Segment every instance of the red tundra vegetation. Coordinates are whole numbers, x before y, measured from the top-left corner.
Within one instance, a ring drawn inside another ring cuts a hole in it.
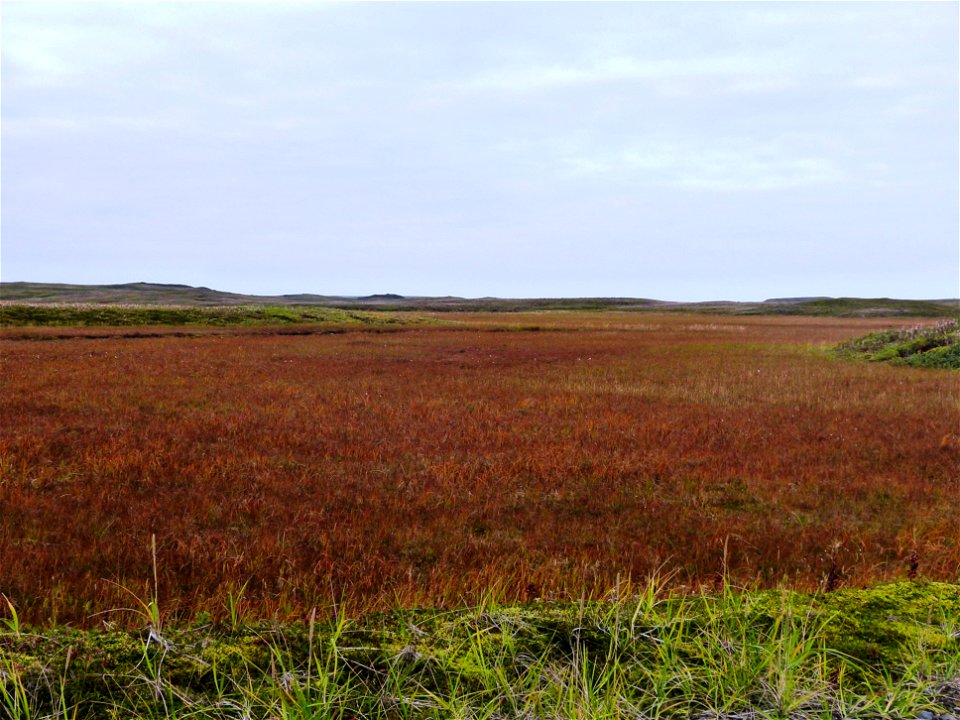
[[[807,588],[868,583],[909,573],[956,582],[960,569],[960,410],[957,373],[835,360],[825,350],[831,343],[896,323],[892,321],[604,313],[444,315],[436,325],[296,336],[198,330],[197,336],[65,338],[19,329],[0,340],[0,590],[28,621],[91,624],[153,592],[152,536],[156,536],[159,606],[170,618],[223,613],[224,600],[244,588],[243,609],[250,617],[291,617],[342,601],[355,610],[463,603],[489,591],[511,600],[602,595],[624,579],[666,573],[678,590],[721,581]]]

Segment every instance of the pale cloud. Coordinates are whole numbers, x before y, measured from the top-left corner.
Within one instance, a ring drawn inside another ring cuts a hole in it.
[[[112,28],[83,22],[80,16],[76,25],[69,22],[72,12],[69,6],[53,5],[66,11],[66,18],[52,23],[28,16],[23,22],[11,20],[9,3],[4,11],[6,16],[2,48],[3,60],[10,68],[16,83],[31,86],[56,88],[75,84],[95,77],[106,80],[119,73],[128,71],[162,53],[167,44],[153,33],[131,35],[125,23],[111,23]],[[121,14],[127,11],[117,7]]]
[[[692,80],[699,85],[710,85],[709,92],[759,92],[784,89],[790,85],[788,61],[774,54],[759,56],[741,54],[715,57],[644,59],[626,56],[616,56],[598,60],[585,59],[582,63],[502,68],[445,84],[441,87],[446,90],[513,93],[524,94],[572,88],[577,86],[640,82],[667,94],[686,93]]]
[[[837,183],[845,180],[846,175],[835,158],[791,152],[783,142],[766,142],[742,139],[737,141],[730,140],[711,145],[695,142],[660,141],[640,144],[616,153],[601,155],[572,155],[563,159],[564,164],[570,175],[594,179],[618,177],[644,185],[729,192],[746,191],[773,191]]]
[[[111,115],[95,114],[71,116],[67,115],[56,117],[38,116],[25,119],[6,119],[3,124],[4,135],[13,138],[41,138],[50,133],[89,134],[98,134],[105,130],[148,135],[157,131],[187,130],[190,122],[185,117],[145,115]]]
[[[885,114],[897,118],[908,118],[920,116],[933,112],[939,104],[936,96],[930,93],[910,93],[895,99],[893,103],[885,110]]]
[[[906,80],[901,73],[890,72],[890,73],[858,76],[851,79],[850,83],[851,87],[857,88],[874,89],[886,89],[895,88],[903,86]]]
[[[61,88],[100,82],[105,84],[118,77],[128,77],[148,66],[154,74],[156,66],[171,61],[178,62],[184,51],[202,47],[207,58],[216,57],[243,67],[250,59],[251,46],[258,38],[256,26],[259,19],[298,21],[297,16],[321,14],[336,10],[336,3],[277,2],[273,3],[237,3],[174,1],[121,2],[116,0],[90,2],[4,2],[3,61],[13,72],[8,73],[17,84],[40,87]],[[257,58],[264,67],[290,57],[293,51],[281,44],[273,47],[270,55]],[[167,82],[189,82],[184,78],[167,78]]]
[[[835,162],[828,158],[814,157],[785,158],[750,152],[711,152],[677,169],[677,184],[681,187],[728,191],[757,190],[762,191],[785,190],[815,186],[836,184],[846,178]]]

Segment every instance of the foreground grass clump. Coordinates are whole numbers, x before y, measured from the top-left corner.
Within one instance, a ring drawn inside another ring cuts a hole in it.
[[[143,614],[148,625],[139,631],[21,628],[13,617],[0,635],[0,713],[11,718],[434,718],[736,718],[937,717],[960,713],[960,585],[902,582],[809,596],[783,591],[739,592],[728,588],[714,595],[664,597],[653,583],[626,598],[590,603],[502,605],[489,601],[476,608],[449,610],[401,610],[350,621],[340,612],[327,619],[284,625],[198,622],[191,627],[165,627],[156,611]]]
[[[29,305],[31,304],[0,304],[0,326],[9,327],[38,326],[178,326],[193,325],[206,326],[312,324],[352,325],[359,324],[388,324],[398,322],[397,318],[380,313],[350,311],[311,306],[167,306],[76,304]]]
[[[932,326],[917,326],[907,329],[876,332],[837,345],[837,353],[844,357],[857,357],[872,361],[886,361],[895,364],[917,367],[944,368],[960,368],[960,319],[944,320]]]

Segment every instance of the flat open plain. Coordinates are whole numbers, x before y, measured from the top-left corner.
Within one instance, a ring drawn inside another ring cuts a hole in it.
[[[156,535],[159,603],[172,618],[223,612],[223,599],[246,583],[244,610],[252,616],[302,617],[314,605],[346,600],[355,609],[470,603],[491,590],[505,600],[600,596],[623,579],[668,573],[673,588],[711,586],[722,581],[803,589],[860,585],[911,574],[954,582],[960,571],[960,408],[956,372],[841,361],[827,352],[834,343],[877,329],[902,325],[898,320],[575,312],[513,314],[437,314],[433,322],[276,334],[265,328],[146,330],[117,329],[7,328],[0,342],[0,590],[29,622],[98,623],[96,613],[130,605],[129,591],[148,598],[153,579],[151,536]]]

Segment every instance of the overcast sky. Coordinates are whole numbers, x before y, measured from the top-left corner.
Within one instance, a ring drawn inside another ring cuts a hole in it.
[[[662,3],[396,4],[2,3],[2,235],[0,276],[4,280],[92,283],[144,281],[184,283],[240,292],[497,296],[629,296],[679,300],[742,299],[808,295],[957,297],[960,260],[958,126],[958,3]]]

